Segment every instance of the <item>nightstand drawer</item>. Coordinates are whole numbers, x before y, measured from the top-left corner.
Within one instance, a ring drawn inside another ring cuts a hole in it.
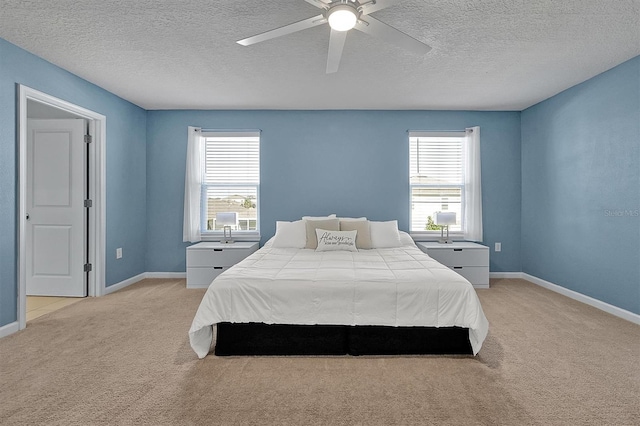
[[[469,248],[459,248],[433,249],[429,248],[427,254],[434,259],[443,264],[451,267],[456,266],[485,266],[489,264],[489,250]]]
[[[480,266],[465,266],[451,267],[450,265],[450,269],[461,275],[474,285],[474,287],[485,288],[489,288],[489,268]]]
[[[187,268],[192,267],[227,266],[231,266],[243,260],[249,253],[245,250],[241,250],[230,248],[217,248],[215,249],[202,249],[190,250],[187,255]]]
[[[190,288],[207,288],[215,278],[223,272],[229,269],[230,265],[225,267],[220,267],[216,268],[212,267],[191,267],[187,268],[187,277],[188,283]]]
[[[238,242],[231,244],[225,244],[217,242],[201,242],[186,248],[187,276],[187,288],[199,288],[208,287],[215,278],[223,272],[252,254],[259,248],[259,242]]]
[[[435,260],[458,273],[467,279],[474,287],[481,288],[489,288],[489,251],[488,247],[480,244],[469,242],[460,241],[449,244],[442,244],[434,242],[418,242],[417,246]]]

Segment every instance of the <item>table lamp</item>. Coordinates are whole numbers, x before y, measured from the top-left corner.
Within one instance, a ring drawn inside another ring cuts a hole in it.
[[[453,241],[449,239],[449,225],[456,225],[456,212],[434,212],[434,224],[441,226],[441,237],[439,243],[449,244],[453,242]],[[445,239],[444,232],[446,226],[446,237]]]
[[[223,238],[221,242],[224,243],[229,244],[234,242],[231,237],[231,226],[237,226],[237,212],[222,212],[220,213],[216,213],[216,224],[223,226]],[[228,230],[228,236],[226,235]]]

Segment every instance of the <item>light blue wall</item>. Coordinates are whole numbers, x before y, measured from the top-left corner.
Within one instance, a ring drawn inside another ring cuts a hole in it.
[[[528,109],[522,112],[522,266],[524,272],[630,311],[640,313],[640,186],[640,56]]]
[[[185,271],[185,244],[181,242],[187,131],[189,125],[215,129],[261,129],[261,228],[263,242],[274,234],[276,220],[296,220],[302,216],[334,213],[347,216],[366,216],[373,220],[398,219],[400,228],[407,231],[409,220],[408,166],[408,130],[458,130],[477,125],[481,127],[481,141],[484,231],[484,243],[502,242],[503,252],[491,254],[491,271],[520,271],[520,176],[520,112],[398,111],[352,111],[148,111],[147,134],[147,210],[148,214],[147,243],[147,271]]]
[[[640,223],[634,212],[640,208],[639,144],[640,127],[640,61],[639,57],[522,112],[416,111],[152,111],[148,112],[1,39],[0,41],[0,326],[16,321],[16,109],[16,83],[24,84],[107,116],[107,266],[107,286],[146,272],[185,272],[185,246],[181,241],[187,125],[209,128],[262,129],[261,193],[263,242],[275,233],[275,220],[294,220],[305,214],[367,215],[372,220],[398,219],[401,229],[407,230],[409,220],[407,130],[459,130],[476,125],[481,126],[484,242],[492,248],[494,242],[502,242],[502,253],[491,252],[491,271],[523,271],[636,313],[640,312]],[[124,259],[115,260],[115,248],[124,248]]]
[[[146,227],[146,111],[5,41],[0,38],[0,327],[17,320],[17,274],[16,263],[17,232],[16,223],[17,205],[16,82],[102,114],[107,117],[106,166],[106,203],[107,251],[106,282],[108,286],[145,271]],[[123,247],[125,255],[122,260],[115,261],[115,247]]]

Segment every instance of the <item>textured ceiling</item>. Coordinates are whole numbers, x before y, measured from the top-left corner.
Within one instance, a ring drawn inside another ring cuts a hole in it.
[[[0,0],[0,37],[23,48],[146,109],[434,109],[521,110],[640,54],[640,0],[399,0],[392,6],[374,13],[374,17],[430,45],[434,49],[422,57],[357,31],[349,31],[338,73],[325,74],[330,27],[324,25],[247,47],[236,44],[237,40],[319,14],[320,10],[302,0],[80,0]]]

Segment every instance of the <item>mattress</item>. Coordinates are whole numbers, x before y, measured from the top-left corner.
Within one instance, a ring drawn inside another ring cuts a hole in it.
[[[479,351],[488,331],[488,323],[473,286],[464,278],[425,254],[409,238],[403,238],[404,245],[396,248],[375,249],[352,252],[343,251],[319,252],[309,249],[273,248],[271,242],[217,277],[208,288],[199,306],[189,331],[190,344],[200,359],[209,353],[214,337],[214,325],[222,322],[306,325],[370,325],[400,327],[414,326],[431,327],[460,327],[469,329],[469,339],[474,355]]]

